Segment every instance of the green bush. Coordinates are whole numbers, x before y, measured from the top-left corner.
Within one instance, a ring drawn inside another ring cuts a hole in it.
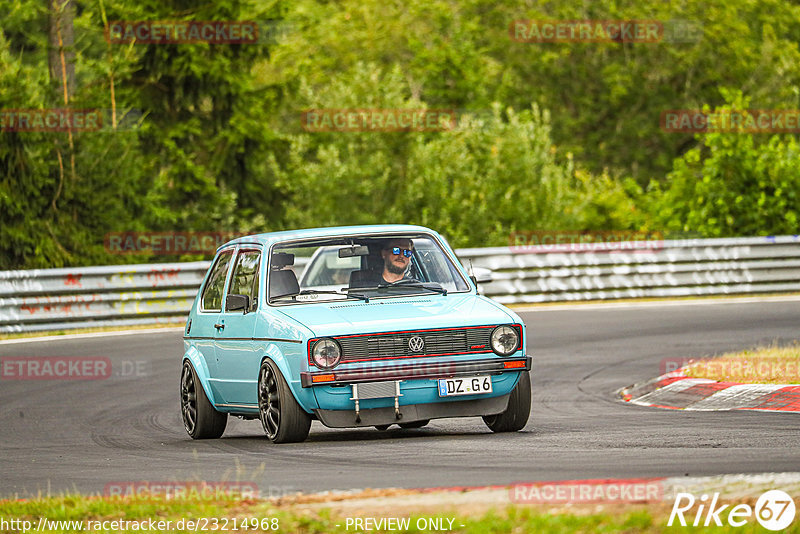
[[[489,113],[462,111],[453,127],[433,132],[336,132],[288,134],[289,154],[280,165],[278,156],[272,156],[272,171],[292,197],[287,209],[287,227],[388,222],[420,224],[436,228],[448,236],[454,246],[507,245],[510,232],[532,230],[621,229],[635,227],[638,222],[631,195],[620,183],[606,175],[598,177],[576,169],[569,155],[560,159],[550,137],[549,114],[535,106],[519,112],[495,104]],[[399,67],[386,72],[373,65],[358,64],[352,71],[332,80],[327,88],[318,92],[300,89],[306,100],[298,102],[297,118],[302,109],[419,109],[425,105],[414,100]]]
[[[740,132],[697,134],[699,146],[690,150],[681,158],[675,160],[673,169],[662,188],[656,181],[651,186],[649,207],[653,217],[653,224],[672,233],[695,233],[707,237],[796,234],[800,209],[800,146],[793,135],[773,135],[759,143],[758,138],[765,135]],[[717,113],[749,109],[749,101],[739,93],[726,93],[730,104],[716,109]]]

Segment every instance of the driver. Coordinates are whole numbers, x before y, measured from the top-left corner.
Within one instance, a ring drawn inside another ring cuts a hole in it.
[[[405,279],[411,279],[407,274],[413,252],[413,243],[411,239],[405,238],[396,238],[384,242],[380,250],[380,255],[383,266],[376,269],[355,271],[350,274],[350,287],[369,287],[396,283]]]
[[[382,278],[384,283],[395,283],[407,278],[406,274],[413,254],[413,243],[411,239],[400,238],[393,239],[385,243],[381,251],[381,256],[384,263]]]

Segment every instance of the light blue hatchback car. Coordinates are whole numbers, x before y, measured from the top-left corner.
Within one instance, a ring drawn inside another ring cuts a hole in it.
[[[181,382],[181,411],[185,429],[193,439],[218,438],[223,434],[229,415],[260,420],[269,439],[276,443],[304,441],[308,436],[312,419],[334,428],[373,426],[383,431],[394,423],[403,428],[419,428],[436,418],[481,416],[492,432],[520,431],[528,421],[531,401],[530,357],[525,354],[525,326],[513,311],[477,293],[477,278],[469,276],[445,240],[438,233],[425,227],[405,225],[377,225],[296,230],[240,237],[219,248],[194,302],[186,324]]]

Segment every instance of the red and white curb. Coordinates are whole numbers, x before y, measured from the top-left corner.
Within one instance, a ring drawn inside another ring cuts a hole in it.
[[[800,413],[800,385],[760,384],[743,384],[732,382],[720,382],[708,379],[692,378],[686,376],[682,368],[646,382],[621,389],[619,393],[623,400],[637,405],[681,410],[698,411],[752,410],[761,411],[774,411]]]

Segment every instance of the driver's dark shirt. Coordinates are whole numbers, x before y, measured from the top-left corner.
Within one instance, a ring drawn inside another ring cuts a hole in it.
[[[379,272],[375,271],[354,271],[351,275],[349,287],[351,288],[366,287],[374,287],[386,284],[390,285],[397,282],[389,282],[383,278],[383,271]],[[400,281],[409,280],[415,280],[406,273]]]

